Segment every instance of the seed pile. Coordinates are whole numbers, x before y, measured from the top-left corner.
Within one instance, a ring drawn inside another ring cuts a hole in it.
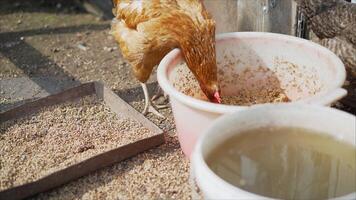
[[[235,63],[229,60],[226,65],[221,69],[218,70],[218,77],[222,92],[222,104],[232,105],[249,106],[256,104],[290,102],[290,100],[287,96],[282,88],[280,83],[274,72],[273,72],[266,68],[261,66],[254,68],[248,68],[239,72],[235,71]],[[181,63],[174,69],[178,75],[173,80],[173,86],[183,93],[185,94],[201,100],[208,101],[207,98],[201,90],[197,81],[194,76],[189,70],[185,63]],[[237,95],[227,95],[225,91],[229,91]]]
[[[256,104],[271,103],[277,103],[288,102],[290,101],[287,96],[283,93],[273,91],[267,93],[267,96],[265,96],[262,98],[257,98],[260,96],[250,95],[246,95],[246,93],[242,95],[238,96],[223,96],[222,99],[222,104],[230,105],[234,105],[249,106]]]
[[[179,91],[185,94],[194,98],[206,101],[209,101],[207,97],[205,95],[200,88],[199,84],[192,72],[190,71],[185,62],[180,62],[174,70],[175,70],[177,75],[179,76],[173,77],[172,85]]]
[[[166,143],[156,148],[150,150],[124,161],[96,172],[48,192],[38,195],[33,199],[94,199],[178,199],[192,199],[192,193],[189,182],[189,162],[184,156],[180,148],[176,134],[166,134]]]
[[[84,160],[98,154],[118,147],[153,135],[149,130],[142,126],[139,122],[127,118],[119,117],[109,110],[102,101],[93,96],[89,96],[79,100],[45,108],[34,114],[18,119],[8,121],[0,125],[0,191],[18,185],[33,181],[73,164]]]

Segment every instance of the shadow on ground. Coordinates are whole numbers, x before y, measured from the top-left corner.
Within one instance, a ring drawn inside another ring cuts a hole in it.
[[[29,78],[49,94],[53,94],[59,91],[52,85],[66,85],[66,88],[80,84],[80,81],[75,79],[74,77],[66,72],[53,61],[26,42],[19,38],[23,37],[48,34],[60,34],[81,32],[89,30],[98,30],[109,29],[108,25],[94,25],[88,24],[86,25],[71,26],[67,27],[47,28],[14,32],[6,32],[0,33],[0,54],[9,60]],[[52,77],[61,77],[61,79],[53,79],[51,83],[44,81],[35,76],[37,72],[49,66],[50,64],[52,69],[47,76]],[[21,100],[13,102],[10,104],[1,105],[2,108],[11,106],[19,105],[29,100]]]
[[[0,15],[3,14],[10,14],[14,12],[28,12],[32,13],[36,12],[57,13],[61,12],[62,13],[83,13],[85,12],[78,3],[77,4],[75,0],[1,0],[0,3]]]
[[[80,81],[76,79],[70,74],[65,71],[47,56],[43,54],[24,40],[24,37],[47,35],[61,34],[76,33],[88,31],[99,31],[109,29],[109,24],[80,24],[80,25],[60,27],[49,28],[45,26],[42,28],[18,31],[0,31],[0,56],[2,56],[23,72],[25,76],[35,83],[48,94],[58,93],[58,88],[68,88],[80,84]],[[38,13],[38,12],[67,14],[71,13],[76,14],[85,12],[78,4],[71,0],[55,0],[51,1],[45,0],[29,0],[25,1],[19,0],[2,0],[0,3],[0,16],[15,13]],[[8,102],[0,104],[0,110],[13,106],[21,104],[30,100],[36,99],[35,97],[13,101],[9,103]],[[37,76],[38,72],[50,67],[51,69],[46,76],[48,77],[52,77],[51,81],[45,81]],[[2,80],[1,93],[3,94],[6,89],[4,82],[9,80]],[[21,90],[21,88],[12,88],[17,89]]]
[[[127,102],[133,102],[142,100],[144,97],[143,91],[141,86],[136,87],[122,90],[114,90],[115,93],[118,94],[121,98]],[[151,82],[153,83],[148,83],[147,85],[149,92],[149,94],[154,94],[154,92],[156,92],[158,87],[158,83],[156,82]]]

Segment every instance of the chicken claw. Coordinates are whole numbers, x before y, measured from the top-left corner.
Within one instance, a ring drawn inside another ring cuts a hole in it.
[[[155,106],[153,105],[151,99],[150,99],[148,91],[147,86],[145,83],[141,83],[142,88],[143,88],[145,99],[145,105],[144,109],[142,113],[144,115],[148,115],[146,114],[151,113],[159,117],[160,118],[166,118],[162,114],[157,111],[157,109],[167,108],[168,107],[167,105],[163,105]]]
[[[152,96],[154,97],[151,98],[151,101],[154,101],[158,99],[163,96],[166,102],[168,99],[168,97],[166,93],[164,93],[160,86],[158,86],[158,90],[156,94]]]

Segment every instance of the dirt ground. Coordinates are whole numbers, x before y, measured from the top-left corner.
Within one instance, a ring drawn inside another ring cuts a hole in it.
[[[0,112],[14,106],[33,99],[57,92],[69,87],[90,81],[102,81],[122,98],[140,112],[143,108],[144,102],[143,93],[138,81],[134,78],[129,65],[124,61],[115,41],[109,33],[110,27],[110,21],[105,21],[85,12],[75,4],[62,1],[26,0],[28,1],[1,0],[0,5]],[[187,177],[188,171],[188,162],[181,152],[175,132],[171,109],[165,109],[160,112],[166,116],[166,120],[159,119],[151,114],[148,118],[167,132],[168,143],[130,160],[139,165],[149,161],[160,163],[154,165],[158,168],[151,178],[151,184],[157,183],[157,188],[153,192],[152,198],[191,198],[187,193],[188,189]],[[96,173],[89,177],[85,177],[77,181],[72,182],[62,187],[40,195],[34,198],[58,198],[58,195],[64,195],[87,179],[91,186],[87,188],[80,187],[69,196],[64,197],[76,199],[101,198],[106,196],[97,196],[93,194],[108,183],[101,176],[108,171],[114,175],[119,173],[126,164],[118,164],[112,167]],[[168,179],[175,178],[176,173],[183,175],[178,184],[167,187],[159,182]],[[181,161],[176,166],[177,170],[164,178],[162,173],[170,173],[164,166],[170,162],[176,162]],[[148,83],[150,92],[153,93],[158,88],[154,72]],[[353,113],[356,113],[352,108],[339,103],[338,107]]]
[[[0,5],[0,111],[4,111],[16,105],[89,81],[102,81],[122,98],[136,109],[142,111],[144,104],[144,97],[141,87],[134,77],[129,66],[123,59],[115,41],[109,33],[110,29],[110,21],[105,21],[87,13],[69,1],[55,1],[33,0],[23,1],[1,0]],[[103,196],[102,192],[98,197],[97,192],[107,184],[108,178],[104,178],[108,172],[112,173],[111,179],[121,173],[134,173],[131,169],[134,162],[139,167],[148,162],[157,162],[155,171],[148,178],[153,189],[146,188],[152,198],[169,198],[186,199],[191,195],[187,194],[188,184],[188,162],[181,151],[175,132],[171,109],[159,110],[168,119],[162,120],[149,113],[148,118],[161,128],[167,132],[167,143],[159,147],[125,162],[103,170],[92,175],[70,183],[62,187],[35,197],[41,199],[53,198],[80,199],[96,199]],[[157,88],[155,72],[147,84],[151,94],[155,92]],[[176,184],[172,184],[168,187],[163,184],[176,177],[180,179]],[[126,188],[121,197],[125,197],[125,193],[129,192],[130,188]],[[145,183],[135,185],[145,189]],[[88,187],[77,186],[86,182]],[[176,169],[168,170],[174,164]],[[142,170],[147,173],[150,169]]]

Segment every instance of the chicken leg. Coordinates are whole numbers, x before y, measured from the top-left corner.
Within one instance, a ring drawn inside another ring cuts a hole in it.
[[[159,106],[154,106],[151,99],[150,98],[149,93],[147,87],[148,86],[144,83],[141,83],[141,87],[142,86],[145,98],[145,105],[144,109],[142,113],[144,115],[148,115],[146,114],[151,113],[161,118],[165,118],[162,114],[157,111],[157,109],[167,108],[167,105]]]
[[[164,101],[167,101],[168,99],[168,98],[167,94],[163,92],[162,88],[159,86],[158,86],[156,94],[150,99],[153,101],[154,101],[158,99],[163,96],[164,97]]]

